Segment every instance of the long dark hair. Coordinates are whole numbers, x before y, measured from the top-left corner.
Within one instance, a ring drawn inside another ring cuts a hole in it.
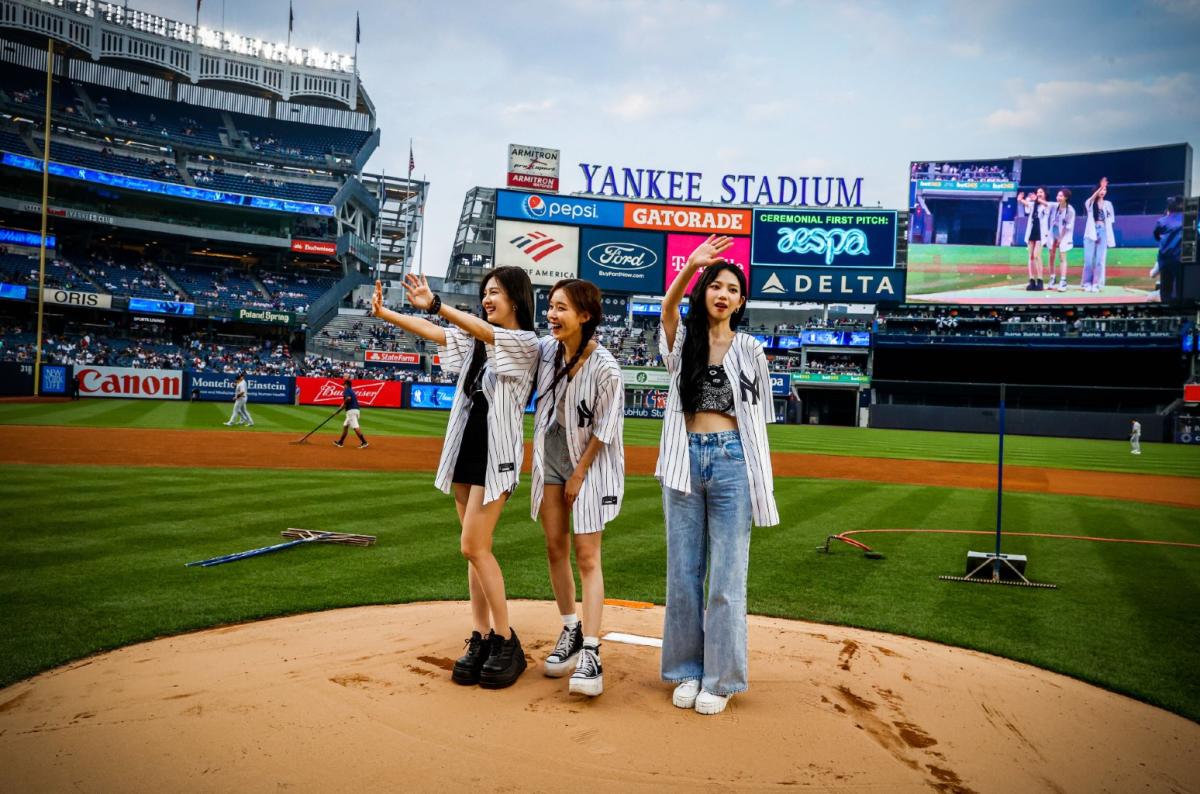
[[[485,296],[488,282],[494,278],[513,304],[515,309],[519,328],[525,331],[534,331],[534,301],[532,284],[526,271],[522,268],[511,266],[501,266],[487,272],[480,281],[479,298],[481,305]],[[469,395],[476,390],[486,359],[485,343],[477,339],[475,343],[472,358],[464,384]]]
[[[680,378],[681,407],[686,414],[695,412],[709,358],[709,338],[708,317],[705,298],[709,286],[723,270],[728,270],[736,276],[743,304],[731,314],[730,329],[736,331],[745,313],[745,302],[747,286],[744,273],[733,263],[725,262],[706,268],[689,295],[689,313],[681,320],[687,329],[682,354],[682,366]]]
[[[546,391],[538,395],[538,403],[549,394],[553,394],[557,385],[574,367],[583,355],[603,318],[602,293],[596,285],[586,280],[574,279],[564,279],[557,282],[550,290],[549,299],[553,300],[554,294],[560,290],[565,292],[568,300],[575,311],[589,314],[589,319],[581,325],[581,339],[578,349],[570,360],[564,363],[565,347],[560,341],[557,346],[554,362],[554,376]]]

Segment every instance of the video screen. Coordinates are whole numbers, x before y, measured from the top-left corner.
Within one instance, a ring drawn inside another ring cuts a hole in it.
[[[1183,197],[1190,193],[1191,148],[1188,143],[1128,150],[1008,159],[912,162],[910,169],[907,302],[947,304],[1126,304],[1193,300],[1200,296],[1184,294],[1179,252]]]

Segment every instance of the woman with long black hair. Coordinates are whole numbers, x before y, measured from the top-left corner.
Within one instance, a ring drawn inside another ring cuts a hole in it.
[[[377,280],[370,313],[438,345],[442,370],[459,375],[435,483],[440,490],[453,494],[461,526],[460,549],[467,562],[473,629],[465,655],[454,664],[452,681],[497,689],[513,684],[527,666],[518,637],[510,625],[503,574],[492,552],[492,537],[503,506],[516,487],[523,457],[523,410],[530,397],[537,364],[538,342],[534,327],[534,298],[528,274],[518,267],[499,267],[484,275],[480,288],[480,299],[486,320],[443,304],[423,277],[410,274],[404,279],[407,298],[414,307],[452,323],[450,328],[383,308],[382,287]]]
[[[748,688],[746,593],[751,523],[766,527],[779,523],[766,427],[774,418],[770,377],[762,344],[751,335],[735,331],[745,312],[746,280],[740,269],[720,256],[733,242],[731,238],[710,236],[691,256],[666,293],[661,308],[660,347],[671,378],[656,474],[663,488],[668,550],[667,592],[662,657],[662,679],[675,683],[673,705],[706,714],[721,713],[733,695]],[[704,271],[690,293],[687,320],[680,320],[680,305],[687,285],[698,269]]]
[[[541,340],[531,479],[531,513],[535,520],[540,517],[545,533],[550,578],[563,626],[558,642],[543,664],[544,673],[552,678],[570,674],[569,692],[594,696],[603,693],[603,682],[599,640],[604,591],[601,563],[601,539],[605,525],[619,514],[624,486],[623,419],[623,384],[620,366],[612,354],[593,337],[603,317],[600,291],[592,282],[564,278],[550,289],[547,317],[551,335]],[[576,615],[576,591],[570,560],[572,534],[583,593],[582,623]]]

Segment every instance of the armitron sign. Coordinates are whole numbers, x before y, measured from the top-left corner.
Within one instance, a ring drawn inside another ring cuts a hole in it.
[[[182,393],[183,372],[174,370],[145,369],[101,366],[86,366],[75,371],[79,382],[81,396],[119,398],[180,400]]]
[[[510,144],[508,148],[507,186],[516,188],[557,192],[559,188],[560,164],[560,150],[514,144]]]
[[[105,294],[82,292],[59,289],[45,288],[43,292],[44,302],[88,308],[98,308],[107,309],[111,308],[112,299],[111,295]]]

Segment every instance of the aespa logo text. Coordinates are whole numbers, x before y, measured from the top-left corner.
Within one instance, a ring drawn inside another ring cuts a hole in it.
[[[858,256],[869,255],[868,242],[865,234],[861,229],[786,228],[779,228],[778,250],[782,253],[795,253],[799,254],[812,253],[823,254],[827,265],[832,264],[835,257],[844,254],[848,256]]]

